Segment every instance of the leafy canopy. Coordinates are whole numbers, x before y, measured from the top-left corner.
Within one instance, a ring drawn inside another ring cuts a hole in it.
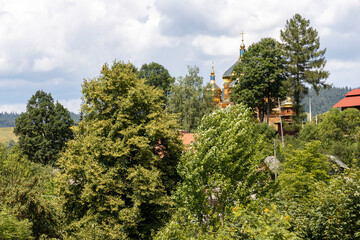
[[[176,124],[172,116],[166,113],[161,100],[162,92],[146,84],[135,75],[130,65],[115,61],[111,66],[104,64],[100,77],[90,80],[84,80],[82,93],[84,102],[82,106],[83,118],[76,133],[75,139],[69,142],[67,149],[60,160],[60,166],[64,170],[58,181],[62,187],[63,206],[69,226],[66,230],[67,234],[73,238],[126,239],[148,239],[152,233],[164,224],[168,218],[171,205],[170,194],[180,179],[175,169],[182,150],[182,146]]]
[[[277,41],[271,38],[263,38],[257,43],[251,45],[241,58],[241,62],[235,67],[236,78],[238,78],[238,83],[235,87],[231,95],[231,101],[235,103],[239,103],[241,102],[254,109],[257,108],[261,122],[263,121],[265,113],[269,114],[269,112],[277,105],[278,97],[283,98],[285,94],[284,91],[285,74],[284,72],[285,62],[282,56],[280,45]]]
[[[199,71],[199,68],[195,66],[193,67],[188,66],[188,74],[184,77],[179,77],[175,83],[171,87],[168,110],[170,113],[174,113],[178,114],[178,120],[180,127],[184,130],[190,131],[194,131],[200,124],[203,116],[210,113],[216,109],[215,102],[213,98],[213,92],[207,89],[209,88],[203,86],[203,78],[198,75]]]
[[[204,117],[198,131],[195,141],[181,159],[178,170],[182,180],[177,189],[176,193],[177,211],[172,220],[158,235],[159,239],[183,232],[183,236],[189,237],[198,231],[215,232],[223,225],[226,220],[232,213],[232,209],[236,204],[245,205],[251,201],[251,196],[256,193],[258,197],[262,194],[265,184],[264,177],[269,177],[265,171],[259,171],[261,164],[270,145],[265,142],[263,136],[255,131],[255,122],[252,111],[240,104],[222,110],[218,110]]]
[[[164,92],[164,99],[165,105],[167,102],[167,98],[170,92],[171,84],[173,84],[175,80],[169,73],[167,69],[158,63],[152,62],[148,64],[143,64],[138,73],[139,78],[143,78],[145,79],[145,83],[161,90]]]
[[[55,103],[50,93],[48,94],[43,91],[39,90],[29,99],[26,112],[23,113],[16,119],[15,124],[14,133],[18,136],[20,148],[28,157],[32,161],[44,164],[55,164],[59,153],[64,147],[66,142],[73,137],[73,133],[70,128],[74,123],[68,110],[64,108],[61,104],[57,102]]]

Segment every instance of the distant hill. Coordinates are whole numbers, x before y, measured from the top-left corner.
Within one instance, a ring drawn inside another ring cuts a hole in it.
[[[309,93],[311,96],[312,116],[315,116],[317,114],[321,114],[326,112],[330,110],[333,105],[334,105],[343,98],[345,94],[351,91],[352,89],[347,87],[343,88],[333,87],[329,89],[323,89],[319,91],[319,95],[316,95],[314,89],[310,89]],[[304,98],[302,102],[304,105],[305,112],[309,112],[309,98],[308,96]]]
[[[15,119],[21,114],[15,113],[7,113],[2,112],[1,114],[0,112],[0,127],[15,127]],[[75,114],[77,113],[70,112],[70,114],[71,118],[76,122],[74,123],[78,123],[80,118],[80,114]]]

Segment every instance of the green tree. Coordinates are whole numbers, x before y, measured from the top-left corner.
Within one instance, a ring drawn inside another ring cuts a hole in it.
[[[83,115],[83,119],[79,124],[74,140],[69,141],[66,152],[62,156],[59,162],[63,171],[59,179],[63,201],[63,206],[69,226],[66,230],[68,237],[75,239],[83,238],[102,239],[146,239],[167,221],[172,203],[170,195],[179,180],[176,167],[182,151],[182,146],[175,119],[165,112],[161,100],[162,92],[146,84],[133,73],[131,65],[115,61],[112,66],[105,64],[98,79],[84,80],[82,93],[84,102],[81,108]]]
[[[55,164],[59,153],[64,147],[66,142],[73,137],[73,133],[70,127],[74,124],[73,120],[71,119],[69,111],[63,107],[60,103],[56,102],[55,105],[50,93],[49,95],[43,91],[39,90],[32,96],[28,102],[26,112],[21,114],[16,120],[15,123],[14,133],[18,136],[20,148],[28,157],[32,161],[44,164]]]
[[[0,210],[0,239],[7,240],[25,240],[34,239],[31,235],[31,224],[28,220],[24,220],[20,221],[14,216],[5,209]]]
[[[271,38],[263,38],[257,43],[251,45],[241,58],[241,62],[235,67],[236,76],[239,80],[231,95],[231,101],[235,103],[239,103],[241,102],[254,109],[256,108],[259,112],[260,121],[263,122],[265,113],[267,113],[267,123],[269,123],[269,115],[271,111],[277,104],[279,96],[281,98],[285,96],[283,85],[285,78],[284,70],[285,66],[285,61],[282,56],[280,45],[277,41]]]
[[[17,146],[8,150],[0,144],[0,206],[7,209],[8,213],[14,216],[24,224],[24,227],[29,228],[33,237],[38,240],[41,236],[53,238],[57,238],[61,236],[60,229],[61,210],[57,206],[57,198],[54,180],[55,170],[50,166],[44,166],[38,163],[34,163],[28,160],[21,152]]]
[[[303,215],[307,216],[305,221],[307,224],[302,225],[300,234],[303,239],[324,239],[345,240],[356,239],[360,237],[360,169],[356,167],[346,171],[330,181],[329,186],[319,188],[317,192],[312,195],[311,208]]]
[[[176,192],[177,212],[166,228],[159,234],[159,238],[181,231],[183,231],[186,237],[201,229],[208,233],[217,232],[220,227],[224,225],[227,217],[231,215],[234,204],[247,205],[251,200],[251,195],[259,197],[263,194],[266,183],[264,177],[268,178],[267,172],[258,171],[270,145],[266,144],[262,135],[255,133],[255,122],[252,111],[242,104],[238,104],[225,110],[218,110],[211,114],[204,117],[195,140],[196,144],[191,145],[189,149],[182,157],[179,166],[179,173],[183,179]]]
[[[188,66],[188,74],[184,77],[179,77],[176,83],[173,84],[170,91],[168,111],[172,113],[178,114],[179,125],[183,130],[194,131],[200,124],[203,116],[210,113],[216,109],[212,91],[207,90],[208,88],[203,86],[203,77],[198,76],[199,68],[195,66],[193,67]]]
[[[138,73],[139,78],[143,78],[145,79],[145,83],[156,88],[160,89],[165,92],[164,93],[164,103],[167,104],[167,98],[170,92],[171,84],[173,84],[175,80],[173,77],[171,77],[167,69],[158,63],[153,62],[149,64],[143,64]]]
[[[283,196],[293,200],[295,198],[300,200],[309,198],[310,193],[315,192],[317,182],[325,182],[329,180],[329,176],[328,173],[330,169],[330,164],[328,161],[326,156],[320,153],[320,141],[314,141],[306,144],[305,149],[296,150],[289,148],[287,150],[285,163],[282,166],[282,170],[278,177]]]
[[[320,39],[317,31],[310,26],[310,21],[302,18],[300,14],[295,14],[294,17],[286,22],[285,29],[280,32],[282,42],[283,42],[284,55],[287,60],[287,71],[290,91],[294,100],[294,106],[297,119],[301,116],[304,111],[301,102],[304,97],[308,92],[308,85],[311,85],[318,94],[320,87],[328,87],[324,79],[328,78],[329,72],[324,70],[326,62],[324,55],[325,55],[326,49],[320,50]]]

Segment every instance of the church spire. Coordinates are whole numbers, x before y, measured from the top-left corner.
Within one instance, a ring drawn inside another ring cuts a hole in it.
[[[242,42],[240,46],[240,53],[239,60],[241,58],[245,51],[244,36],[245,32],[244,34],[244,31],[241,32],[242,38]]]
[[[211,83],[215,83],[215,74],[213,62],[212,63],[212,68],[210,77],[210,81]]]

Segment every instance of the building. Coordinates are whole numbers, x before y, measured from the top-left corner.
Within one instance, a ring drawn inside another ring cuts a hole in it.
[[[213,64],[210,76],[210,80],[209,84],[211,89],[213,92],[214,99],[217,105],[221,108],[226,108],[227,106],[232,104],[230,100],[231,93],[234,86],[238,83],[239,79],[235,77],[234,69],[241,61],[243,55],[246,50],[243,37],[244,32],[242,35],[242,41],[240,47],[240,53],[238,58],[236,62],[227,69],[224,73],[222,77],[223,81],[223,90],[221,90],[219,86],[215,84],[215,73]],[[275,129],[278,130],[280,129],[280,110],[281,112],[281,119],[283,122],[292,123],[292,118],[296,115],[293,108],[293,103],[291,97],[287,97],[285,101],[281,102],[280,107],[272,109],[271,113],[269,117],[269,123],[275,126]]]
[[[360,88],[356,89],[355,89],[344,95],[346,96],[332,107],[334,108],[340,108],[342,111],[348,108],[355,108],[359,110],[360,110]]]
[[[219,105],[219,107],[224,108],[231,104],[230,99],[231,92],[233,88],[236,84],[238,80],[239,79],[235,79],[235,75],[234,70],[235,66],[241,61],[241,58],[245,51],[246,51],[243,36],[244,33],[242,33],[242,42],[240,46],[240,53],[238,58],[236,62],[229,68],[225,71],[222,77],[224,83],[223,85],[223,89],[222,91],[218,85],[216,85],[215,78],[215,73],[213,64],[210,76],[210,83],[209,81],[210,89],[213,91],[215,103]]]

